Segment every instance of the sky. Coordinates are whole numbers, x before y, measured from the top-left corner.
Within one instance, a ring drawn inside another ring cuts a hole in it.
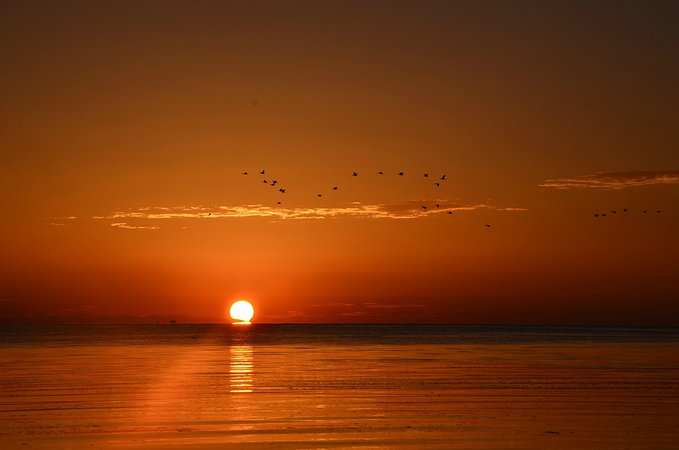
[[[679,72],[677,2],[603,1],[20,1],[4,0],[0,24],[0,323],[225,322],[230,303],[245,298],[255,305],[255,323],[399,322],[552,324],[679,325]]]

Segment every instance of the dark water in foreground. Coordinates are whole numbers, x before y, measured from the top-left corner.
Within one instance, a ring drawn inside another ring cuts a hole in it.
[[[219,325],[177,325],[0,327],[0,448],[235,448],[460,448],[677,449],[679,440],[679,329],[563,327],[513,327],[422,325],[255,325],[245,326]]]

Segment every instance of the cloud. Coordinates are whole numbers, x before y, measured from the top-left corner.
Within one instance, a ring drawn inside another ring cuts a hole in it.
[[[564,189],[592,188],[615,190],[631,187],[664,184],[679,184],[679,171],[628,171],[624,172],[598,172],[591,174],[577,177],[561,179],[548,179],[538,186],[566,190]]]
[[[424,304],[389,304],[369,302],[364,304],[365,308],[382,309],[399,309],[418,308],[422,308],[428,306]]]
[[[356,306],[352,303],[348,303],[334,302],[333,303],[315,304],[314,304],[310,306],[317,307],[340,307],[338,308],[345,307],[351,307]]]
[[[485,203],[473,204],[435,200],[419,200],[393,204],[364,204],[357,202],[352,203],[347,206],[335,207],[301,207],[289,208],[279,206],[275,207],[258,204],[234,206],[220,206],[208,207],[204,206],[142,207],[134,210],[114,212],[104,216],[94,216],[93,219],[106,219],[110,220],[131,219],[159,220],[176,219],[207,219],[260,217],[281,220],[313,220],[346,217],[381,219],[414,219],[434,215],[483,209],[501,211],[526,211],[526,209],[513,207],[509,208],[493,206]],[[124,221],[112,226],[129,227]]]
[[[128,225],[127,223],[123,222],[118,222],[116,223],[111,223],[110,226],[118,228],[129,229],[136,229],[151,230],[155,230],[160,228],[156,226],[136,226]]]

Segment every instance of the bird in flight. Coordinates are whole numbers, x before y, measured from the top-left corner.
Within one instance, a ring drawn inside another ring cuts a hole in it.
[[[268,181],[264,179],[265,180],[262,180],[263,183],[268,184]]]
[[[277,180],[273,180],[271,184],[271,186],[276,186],[277,182],[278,184]]]
[[[320,197],[318,198],[322,197],[322,194],[318,193],[320,194],[317,194],[317,197]]]
[[[260,174],[264,175],[265,174],[265,170],[264,169],[260,171]]]
[[[378,174],[379,175],[384,175],[384,172],[383,171],[379,171]]]
[[[279,192],[284,193],[286,192],[286,189],[282,188],[281,189],[280,187]]]
[[[429,177],[429,174],[425,172],[423,175],[425,177]]]
[[[595,213],[594,216],[596,218],[600,217],[598,216],[600,215]]]
[[[398,174],[399,176],[403,176],[404,174],[404,172],[399,172]]]
[[[489,224],[485,224],[485,227],[489,228],[492,226]]]
[[[421,206],[423,210],[427,210],[427,206],[425,205],[423,205]]]
[[[335,186],[331,189],[335,191],[339,189],[337,188],[339,187]]]
[[[438,210],[440,208],[440,204],[437,204],[435,205]]]
[[[248,175],[248,172],[246,171],[241,174],[243,175]]]
[[[446,180],[446,176],[445,174],[441,176],[440,179],[440,180],[444,181]]]
[[[435,187],[440,187],[440,183],[436,182],[435,185]]]
[[[358,172],[355,171],[351,174],[355,177],[358,175]]]

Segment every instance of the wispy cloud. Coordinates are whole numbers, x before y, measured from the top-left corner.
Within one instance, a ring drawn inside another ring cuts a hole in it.
[[[336,307],[340,308],[345,307],[351,307],[356,306],[352,303],[351,303],[331,302],[333,303],[314,304],[310,306],[319,307]]]
[[[664,184],[679,184],[679,171],[636,171],[614,172],[598,172],[591,174],[571,178],[557,179],[548,179],[538,186],[559,189],[567,189],[588,188],[616,190],[631,187]]]
[[[204,206],[144,207],[126,211],[118,211],[107,215],[92,217],[98,219],[118,220],[125,219],[144,219],[148,220],[179,219],[211,219],[261,217],[282,220],[308,220],[347,217],[382,219],[413,219],[433,215],[484,209],[500,211],[525,211],[525,208],[509,207],[499,207],[484,203],[474,204],[432,200],[418,200],[401,203],[389,204],[364,204],[356,202],[347,206],[333,207],[302,207],[288,208],[279,206],[275,207],[257,204],[234,206],[218,206],[210,207]],[[118,223],[126,225],[125,221]]]
[[[128,225],[127,223],[123,222],[118,222],[114,223],[111,223],[110,226],[118,228],[126,229],[143,230],[155,230],[160,228],[156,226],[136,226]]]
[[[424,304],[398,304],[378,303],[370,302],[364,304],[365,308],[380,309],[401,309],[418,308],[422,308],[428,306]]]

